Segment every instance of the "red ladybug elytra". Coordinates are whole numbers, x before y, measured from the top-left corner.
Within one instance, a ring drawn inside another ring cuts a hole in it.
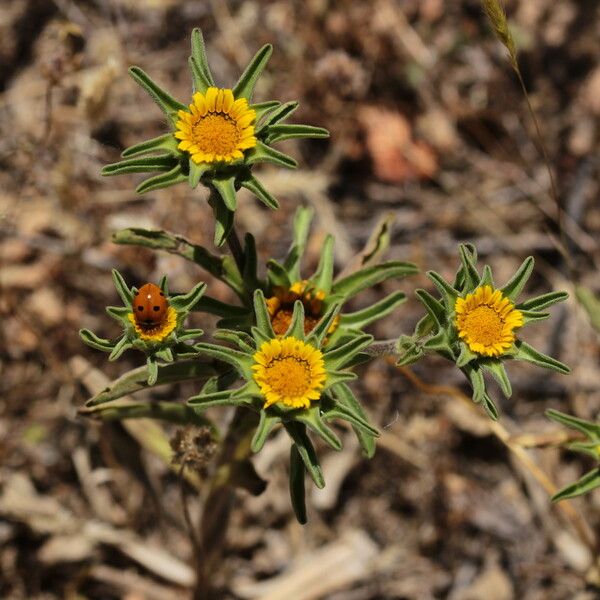
[[[161,324],[164,320],[167,314],[168,302],[162,290],[156,285],[152,283],[146,283],[134,294],[133,305],[136,323],[142,328],[149,329]]]

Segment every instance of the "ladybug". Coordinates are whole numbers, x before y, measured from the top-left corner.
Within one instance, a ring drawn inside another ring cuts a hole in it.
[[[148,330],[158,326],[162,324],[167,314],[168,302],[162,290],[156,285],[152,283],[147,283],[134,293],[133,306],[136,323],[142,328]]]

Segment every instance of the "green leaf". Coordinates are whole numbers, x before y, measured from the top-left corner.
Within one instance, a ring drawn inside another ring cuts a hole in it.
[[[260,287],[260,283],[258,277],[258,261],[255,237],[251,234],[247,232],[245,236],[244,253],[244,263],[242,276],[247,288],[252,289],[256,289]]]
[[[600,423],[596,423],[569,415],[553,409],[548,409],[545,413],[547,417],[554,421],[576,430],[586,435],[592,440],[600,442]]]
[[[271,288],[280,287],[288,288],[292,285],[292,281],[288,275],[287,269],[274,259],[270,259],[267,264],[267,277]]]
[[[391,312],[398,306],[406,301],[406,295],[401,292],[394,292],[381,300],[366,308],[355,312],[342,314],[340,317],[340,328],[345,328],[362,329],[371,323],[383,318]]]
[[[197,164],[191,157],[189,160],[189,173],[188,178],[189,184],[192,189],[195,189],[198,185],[202,177],[205,173],[211,169],[211,165],[208,163]]]
[[[181,167],[178,163],[175,167],[166,173],[163,173],[147,179],[136,187],[136,193],[141,194],[151,191],[175,185],[179,183],[187,181],[188,177],[181,172]]]
[[[203,411],[210,407],[220,406],[237,405],[243,404],[243,402],[232,398],[233,390],[225,390],[209,393],[201,393],[195,396],[188,398],[187,404],[196,410]]]
[[[215,227],[214,242],[215,246],[220,247],[225,243],[233,227],[234,217],[234,212],[228,209],[219,194],[211,193],[208,200],[209,203],[213,209],[215,220]]]
[[[95,349],[105,352],[111,352],[115,346],[116,342],[101,338],[88,329],[79,329],[79,335],[84,343],[89,346]],[[119,342],[126,339],[124,335]]]
[[[270,411],[264,409],[260,411],[260,420],[251,442],[251,449],[253,453],[258,453],[263,447],[269,435],[277,424],[281,423],[281,419],[280,416],[275,414]]]
[[[214,434],[218,435],[217,429],[211,421],[188,406],[170,401],[135,402],[126,400],[120,400],[89,408],[80,408],[79,414],[104,421],[120,421],[128,419],[140,419],[147,418],[164,421],[181,425],[192,425],[209,427]]]
[[[309,427],[312,431],[318,435],[331,447],[336,451],[340,451],[342,447],[342,444],[340,440],[333,430],[326,425],[321,417],[319,406],[311,406],[313,407],[296,412],[295,419]]]
[[[112,269],[112,275],[113,281],[117,291],[124,305],[131,307],[133,299],[133,294],[131,290],[127,285],[118,270]]]
[[[158,376],[158,365],[155,360],[153,356],[149,355],[146,360],[146,363],[148,375],[147,383],[149,386],[153,386],[156,384]]]
[[[307,522],[307,517],[305,497],[305,483],[304,479],[305,469],[301,455],[296,444],[292,444],[290,452],[290,465],[289,484],[291,501],[295,516],[299,523],[304,524]]]
[[[515,274],[501,290],[503,296],[508,297],[511,301],[515,302],[533,271],[535,261],[533,257],[529,255],[523,262]]]
[[[535,311],[521,310],[520,311],[523,318],[523,325],[526,325],[530,323],[545,320],[550,317],[550,313],[543,313]]]
[[[175,308],[178,313],[183,312],[187,314],[202,296],[206,288],[206,283],[200,282],[191,289],[188,293],[184,295],[172,296],[169,300],[170,304]]]
[[[332,292],[340,295],[347,299],[352,297],[365,289],[392,278],[400,278],[415,274],[419,271],[415,264],[397,261],[389,261],[373,266],[364,268],[357,271],[344,278],[335,281],[332,287]]]
[[[396,364],[398,366],[407,366],[416,362],[424,355],[424,351],[421,345],[416,343],[412,337],[404,335],[401,335],[398,340],[397,345],[397,353],[399,358]]]
[[[88,400],[84,406],[88,407],[97,406],[150,387],[147,383],[148,377],[148,370],[145,366],[131,370],[112,382],[103,390]],[[219,369],[209,363],[197,360],[183,361],[158,367],[158,376],[155,386],[170,384],[180,382],[202,379],[207,379],[219,373]]]
[[[109,361],[114,361],[118,359],[123,353],[123,352],[132,347],[132,345],[126,336],[123,336],[117,343],[112,350],[112,351],[108,358]]]
[[[331,290],[333,277],[334,263],[334,237],[331,235],[327,235],[322,246],[320,258],[316,273],[311,278],[311,282],[317,290],[321,290],[328,294]],[[338,293],[337,291],[333,293]]]
[[[351,424],[364,431],[370,435],[375,437],[379,437],[379,433],[377,429],[372,426],[363,416],[341,403],[336,403],[332,408],[328,409],[323,412],[323,418],[327,421],[337,419],[345,420]]]
[[[332,388],[332,392],[339,403],[344,405],[348,409],[359,415],[366,420],[367,418],[365,411],[353,393],[349,386],[345,384],[339,384]],[[366,432],[363,428],[353,426],[353,429],[359,441],[363,452],[367,458],[371,458],[375,455],[376,447],[375,440],[377,436]]]
[[[258,51],[250,62],[233,89],[233,94],[235,98],[245,98],[250,101],[257,80],[260,76],[272,53],[273,47],[269,44],[267,44]]]
[[[325,386],[328,388],[335,385],[352,381],[356,380],[358,377],[356,374],[350,371],[344,371],[338,370],[330,371],[328,370],[327,374],[327,378]]]
[[[128,70],[133,79],[151,96],[154,101],[174,124],[178,121],[178,110],[187,110],[187,107],[176,100],[172,97],[149,77],[140,67],[132,66]]]
[[[150,156],[135,158],[131,158],[107,165],[99,173],[104,176],[121,175],[124,173],[150,173],[154,171],[170,171],[179,164],[176,158],[171,154],[162,154],[158,156]]]
[[[299,104],[297,101],[292,101],[283,104],[277,109],[272,112],[257,131],[257,135],[261,134],[265,131],[268,133],[269,128],[277,123],[286,119],[298,108]]]
[[[486,359],[481,362],[482,367],[492,375],[500,387],[505,397],[510,398],[512,394],[512,387],[504,366],[500,360],[494,359]]]
[[[208,343],[201,342],[194,345],[194,347],[198,352],[206,355],[231,365],[235,368],[248,379],[252,379],[252,370],[251,372],[252,361],[251,357],[246,354],[224,346],[220,346]]]
[[[299,206],[295,212],[292,229],[293,229],[293,240],[284,263],[284,267],[289,274],[290,279],[296,281],[301,280],[300,263],[303,256],[310,228],[310,226],[314,213],[313,207]]]
[[[559,302],[565,301],[568,297],[568,293],[563,291],[557,291],[544,294],[528,300],[517,305],[518,310],[524,310],[539,311]]]
[[[459,293],[435,271],[428,271],[426,274],[436,287],[442,296],[446,309],[450,311],[454,311],[456,301],[459,296]]]
[[[592,491],[600,486],[600,467],[596,467],[581,477],[578,481],[563,488],[553,496],[551,500],[555,502],[579,496],[585,493]]]
[[[464,367],[466,365],[472,361],[478,359],[479,355],[471,351],[466,343],[461,343],[460,346],[461,350],[459,355],[456,361],[456,366],[460,368]]]
[[[179,153],[178,148],[179,141],[175,138],[173,133],[168,133],[142,142],[127,148],[122,152],[121,156],[124,158],[128,158],[153,152],[161,152],[166,151],[172,154],[176,155]]]
[[[247,189],[259,199],[264,204],[269,208],[274,210],[280,207],[279,203],[275,197],[271,195],[257,178],[251,175],[249,177],[241,181],[241,186]]]
[[[205,94],[209,87],[213,85],[209,81],[205,72],[201,68],[198,63],[194,58],[190,56],[188,62],[189,67],[192,74],[193,88],[193,92],[199,92]]]
[[[250,408],[256,409],[252,383],[246,383],[239,388],[232,390],[222,390],[210,392],[203,391],[199,394],[188,399],[187,403],[196,409],[202,411],[210,407],[230,405],[233,406],[244,406]]]
[[[481,402],[486,394],[484,377],[482,369],[478,365],[468,364],[460,369],[465,373],[471,384],[473,391],[472,399],[476,403]]]
[[[473,262],[471,254],[466,246],[460,243],[459,248],[459,252],[463,270],[463,275],[466,287],[463,292],[467,291],[470,292],[474,290],[479,284],[480,276]]]
[[[192,30],[192,54],[191,58],[201,72],[203,81],[206,85],[206,89],[215,85],[215,83],[208,64],[208,60],[206,57],[206,47],[204,43],[204,38],[200,29],[197,27]]]
[[[256,116],[255,123],[259,123],[262,118],[267,115],[277,107],[281,106],[281,102],[277,101],[267,101],[265,102],[248,105],[250,106],[248,107],[256,111]]]
[[[570,368],[566,365],[559,361],[538,351],[528,344],[522,341],[518,340],[514,343],[518,351],[511,357],[517,360],[523,360],[537,365],[541,367],[553,370],[563,374],[567,374],[570,373]]]
[[[268,312],[263,292],[259,289],[257,289],[254,294],[254,309],[257,329],[265,336],[269,339],[272,339],[276,337],[271,324],[270,316]]]
[[[213,337],[218,340],[228,341],[237,345],[241,351],[250,354],[254,354],[256,351],[255,343],[252,337],[244,331],[237,331],[220,328],[213,332]]]
[[[304,321],[305,317],[303,304],[299,299],[294,304],[292,319],[288,328],[284,336],[285,338],[292,337],[304,341],[305,337],[304,328]]]
[[[330,306],[310,333],[308,340],[309,343],[314,343],[315,346],[320,347],[323,343],[331,326],[341,307],[340,303],[335,303]]]
[[[320,465],[314,448],[306,432],[306,428],[303,424],[292,421],[283,423],[288,433],[297,447],[298,451],[307,471],[313,480],[316,486],[320,489],[325,488],[325,482],[322,470]]]
[[[165,295],[165,296],[169,297],[169,293],[168,280],[167,275],[163,275],[159,283],[159,287],[161,290]]]
[[[275,164],[287,168],[295,169],[298,165],[297,161],[290,156],[274,149],[268,146],[261,141],[257,141],[257,145],[246,153],[246,164],[250,165],[261,162],[265,162]]]
[[[174,358],[171,348],[167,347],[160,350],[155,353],[155,357],[160,359],[165,362],[169,363],[173,362]],[[202,330],[195,330],[201,332],[197,335],[201,335]]]
[[[425,307],[429,315],[436,325],[439,327],[446,321],[446,311],[443,305],[428,292],[422,289],[416,289],[415,294]]]
[[[271,125],[268,130],[267,143],[274,143],[288,139],[299,138],[329,138],[329,131],[324,128],[306,125],[294,124]]]
[[[223,200],[227,209],[234,212],[237,204],[235,182],[235,175],[224,179],[212,178],[211,182]]]
[[[480,281],[476,287],[481,287],[486,285],[490,286],[495,289],[495,286],[491,269],[488,265],[484,265],[483,272]]]
[[[600,332],[600,299],[597,298],[591,290],[579,285],[576,289],[576,297],[578,301],[587,313],[592,325],[596,331]]]
[[[132,310],[131,307],[115,307],[109,306],[104,310],[112,317],[121,323],[124,327],[128,327],[131,324],[128,317]]]
[[[499,417],[499,413],[497,408],[494,403],[488,395],[484,393],[484,396],[482,400],[482,404],[485,410],[488,415],[493,421],[497,421]]]
[[[342,367],[352,358],[373,341],[373,336],[365,334],[358,334],[346,342],[325,351],[324,358],[327,369],[332,371]]]
[[[456,290],[463,290],[466,282],[465,279],[464,267],[461,262],[461,265],[456,274],[453,286]],[[465,250],[470,256],[471,262],[476,265],[477,259],[477,251],[474,245],[469,243],[464,243],[466,244],[462,244]]]

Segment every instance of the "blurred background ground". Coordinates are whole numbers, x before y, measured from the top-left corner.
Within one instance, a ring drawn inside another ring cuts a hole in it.
[[[331,140],[281,145],[300,160],[300,170],[286,173],[265,167],[262,178],[283,204],[278,213],[270,213],[248,196],[241,199],[238,226],[257,235],[261,257],[280,256],[289,242],[291,215],[300,202],[314,205],[318,213],[307,268],[317,261],[324,232],[335,232],[339,269],[365,244],[370,228],[388,212],[397,218],[389,255],[450,276],[457,266],[457,241],[472,241],[503,282],[527,254],[534,254],[538,268],[526,291],[530,295],[581,284],[599,293],[599,233],[600,4],[593,0],[514,0],[507,3],[526,84],[541,121],[564,207],[573,269],[570,274],[553,241],[556,230],[546,174],[519,87],[475,0],[206,1],[158,0],[4,0],[0,14],[0,598],[176,598],[190,585],[190,547],[182,518],[177,478],[118,425],[93,423],[76,414],[90,393],[73,371],[89,375],[98,369],[111,379],[141,363],[134,353],[115,364],[80,343],[76,330],[85,326],[108,338],[119,332],[103,308],[118,301],[109,273],[113,266],[138,285],[168,272],[173,289],[185,289],[205,278],[213,295],[227,299],[225,287],[175,256],[110,244],[111,232],[130,225],[169,229],[211,248],[211,214],[201,195],[183,185],[139,197],[132,192],[137,176],[100,179],[101,165],[116,160],[123,147],[165,131],[161,113],[127,75],[127,65],[138,64],[179,99],[189,96],[188,38],[193,27],[203,28],[213,71],[221,85],[231,85],[253,52],[266,41],[274,43],[275,53],[257,89],[256,99],[301,100],[296,120],[330,128]],[[220,578],[223,598],[527,600],[598,599],[592,554],[549,502],[548,495],[478,418],[453,397],[426,393],[381,360],[366,368],[357,390],[384,437],[374,460],[363,461],[348,431],[343,454],[320,448],[328,486],[310,499],[308,526],[295,524],[287,492],[287,438],[276,436],[256,459],[258,470],[270,483],[258,499],[239,493]],[[513,434],[547,435],[559,430],[542,416],[549,406],[592,419],[600,410],[600,348],[584,311],[573,300],[554,308],[552,320],[527,329],[525,339],[574,367],[569,378],[519,364],[510,366],[514,397],[500,403],[504,426]],[[591,466],[586,460],[547,446],[530,454],[558,486],[571,482]],[[420,306],[412,299],[373,331],[381,339],[409,332],[419,317]],[[426,383],[464,387],[458,373],[441,360],[426,359],[413,370]],[[361,295],[354,304],[362,307],[395,288],[431,287],[423,275]],[[573,503],[593,529],[599,525],[599,493]],[[183,400],[198,388],[192,384],[155,390],[147,397]],[[196,325],[210,328],[210,317],[194,315]]]

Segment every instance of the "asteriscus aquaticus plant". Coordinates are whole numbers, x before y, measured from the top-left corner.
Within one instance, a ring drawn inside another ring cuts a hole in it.
[[[258,452],[274,428],[279,425],[283,426],[292,439],[297,461],[309,472],[318,487],[323,487],[324,479],[313,446],[306,432],[307,428],[336,450],[341,450],[341,441],[327,422],[336,419],[346,420],[352,425],[366,454],[371,456],[375,450],[374,439],[379,433],[368,422],[364,410],[346,383],[357,377],[350,369],[360,354],[373,340],[372,336],[358,332],[337,344],[324,346],[324,340],[339,311],[340,305],[332,305],[310,332],[306,335],[304,305],[301,301],[296,301],[288,330],[278,336],[273,328],[263,293],[258,289],[254,295],[255,323],[250,334],[238,331],[220,329],[214,333],[215,338],[233,343],[238,349],[207,343],[195,344],[195,350],[230,365],[244,382],[240,388],[223,390],[218,379],[209,382],[199,395],[189,399],[188,403],[198,411],[216,405],[229,405],[244,406],[259,413],[259,422],[251,443],[252,451]],[[298,488],[292,488],[292,500],[301,521],[302,512]],[[231,384],[231,375],[226,381]]]
[[[110,353],[109,361],[117,360],[126,350],[133,348],[145,352],[148,371],[148,386],[156,383],[159,363],[171,363],[176,359],[197,356],[197,351],[185,342],[202,335],[202,329],[185,329],[185,321],[189,313],[203,295],[206,285],[200,282],[188,294],[169,296],[167,278],[163,277],[158,287],[160,294],[164,297],[165,307],[161,318],[146,322],[136,318],[134,302],[139,290],[135,287],[129,287],[118,270],[113,270],[113,281],[124,306],[120,307],[107,307],[107,313],[123,326],[123,334],[114,341],[100,338],[88,329],[79,330],[80,336],[86,344],[96,349]]]
[[[503,363],[509,360],[521,360],[565,374],[569,372],[569,368],[559,361],[542,353],[517,337],[522,327],[530,323],[546,319],[550,316],[544,309],[567,298],[566,292],[552,292],[518,303],[518,298],[533,270],[534,258],[527,257],[515,274],[504,286],[498,287],[494,282],[491,269],[486,265],[480,275],[476,267],[476,252],[472,246],[460,245],[461,266],[452,285],[433,270],[427,274],[441,295],[439,299],[424,290],[417,290],[416,294],[427,310],[427,316],[417,325],[414,336],[403,336],[398,340],[399,364],[411,364],[426,352],[433,351],[456,363],[468,379],[473,389],[473,401],[482,403],[487,413],[494,419],[498,419],[498,411],[487,392],[483,372],[489,372],[498,383],[504,395],[508,398],[512,393],[511,385]]]
[[[323,128],[283,122],[298,108],[298,102],[269,101],[258,103],[251,102],[255,86],[272,53],[272,46],[267,44],[258,51],[233,87],[217,87],[208,64],[202,33],[198,28],[192,31],[192,50],[189,62],[193,84],[191,103],[185,104],[175,99],[155,82],[140,67],[130,67],[129,74],[147,92],[166,115],[173,131],[127,148],[122,154],[123,160],[103,168],[102,175],[117,175],[127,173],[155,173],[135,188],[139,194],[184,182],[195,188],[201,183],[212,192],[209,199],[216,217],[215,243],[219,246],[223,244],[231,229],[237,204],[237,192],[241,186],[247,189],[269,208],[276,209],[280,204],[252,173],[253,165],[262,162],[273,163],[286,168],[294,168],[298,165],[293,158],[273,148],[271,144],[291,138],[326,138],[330,134]]]

